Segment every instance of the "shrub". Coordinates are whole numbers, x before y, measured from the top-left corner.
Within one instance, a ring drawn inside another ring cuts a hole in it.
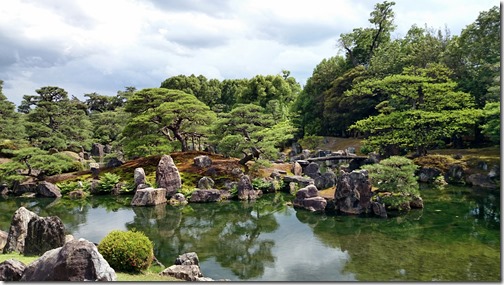
[[[100,178],[99,186],[98,187],[100,192],[111,192],[116,185],[116,184],[120,182],[120,176],[116,174],[110,173],[106,172],[108,173],[104,173],[103,177]]]
[[[117,271],[138,273],[146,269],[151,265],[154,256],[153,251],[153,245],[147,236],[141,232],[133,231],[125,231],[113,230],[98,244],[98,250],[113,269]]]

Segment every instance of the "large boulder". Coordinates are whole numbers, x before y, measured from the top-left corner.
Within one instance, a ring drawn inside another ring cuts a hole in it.
[[[374,214],[382,218],[387,218],[387,216],[388,216],[386,211],[385,204],[377,202],[371,202],[371,207]]]
[[[25,282],[34,281],[116,281],[117,277],[115,272],[108,263],[98,251],[97,247],[93,243],[83,239],[69,241],[61,247],[47,251],[38,259],[27,266],[20,280]]]
[[[314,179],[321,175],[320,174],[319,170],[319,166],[317,163],[313,162],[310,162],[304,169],[304,174],[313,179]]]
[[[25,245],[25,238],[27,234],[28,228],[28,224],[32,218],[39,216],[33,212],[28,210],[24,207],[21,207],[17,210],[16,210],[12,218],[5,247],[3,249],[3,253],[8,253],[16,251],[23,254]]]
[[[194,165],[200,168],[204,168],[208,167],[212,165],[212,161],[209,156],[203,155],[199,155],[201,156],[198,156],[193,159],[194,163]]]
[[[12,191],[14,195],[19,196],[20,196],[26,193],[36,193],[37,189],[37,184],[33,182],[26,182],[14,186]]]
[[[65,228],[60,218],[56,216],[52,216],[48,217],[34,217],[29,221],[23,254],[26,255],[40,255],[49,250],[60,247],[65,243]]]
[[[328,171],[315,178],[314,183],[317,188],[317,189],[321,189],[321,190],[330,188],[335,186],[336,176],[333,171]]]
[[[366,170],[355,170],[349,173],[342,171],[340,176],[338,178],[334,197],[336,209],[344,213],[351,214],[356,214],[367,213],[370,208],[370,200],[372,195],[371,188],[372,187]]]
[[[134,178],[135,188],[136,190],[138,186],[142,184],[147,184],[145,171],[144,170],[143,168],[139,167],[140,168],[135,168],[134,173]]]
[[[22,275],[26,268],[25,264],[17,260],[13,259],[8,259],[0,264],[0,281],[18,281],[21,279]]]
[[[148,187],[150,188],[138,189],[137,190],[131,202],[131,206],[152,206],[160,204],[167,203],[166,192],[168,191],[164,188],[154,188]]]
[[[182,184],[180,174],[171,156],[167,155],[163,155],[160,160],[157,167],[156,172],[156,182],[159,188],[166,188],[166,197],[170,198],[180,189]]]
[[[249,176],[247,175],[242,175],[239,180],[237,188],[237,195],[239,200],[254,200],[258,198],[258,197],[262,195],[262,191],[260,190],[254,190]]]
[[[51,183],[46,181],[41,181],[43,182],[39,182],[36,189],[36,193],[39,195],[44,197],[57,198],[62,196],[59,187]]]
[[[464,179],[465,171],[463,166],[459,164],[454,164],[450,166],[445,176],[445,180],[449,183],[454,184],[463,184],[465,183]]]
[[[476,173],[477,174],[472,174],[467,177],[466,181],[473,186],[480,188],[492,189],[496,189],[500,186],[497,184],[487,175]]]
[[[417,175],[419,177],[419,181],[421,182],[428,183],[433,183],[437,177],[441,174],[441,171],[435,168],[424,167],[420,169],[419,168]]]
[[[193,203],[196,202],[216,202],[221,200],[221,191],[214,189],[196,189],[196,190],[192,192],[190,199],[189,197],[189,202]]]
[[[124,161],[116,157],[111,157],[106,164],[106,167],[109,168],[113,168],[118,167],[124,164]]]

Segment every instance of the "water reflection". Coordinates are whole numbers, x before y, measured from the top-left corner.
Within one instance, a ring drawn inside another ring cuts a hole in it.
[[[197,252],[200,259],[200,265],[204,275],[216,279],[224,278],[237,281],[349,281],[353,280],[370,281],[500,281],[500,193],[479,192],[463,187],[448,187],[444,190],[422,189],[426,208],[405,215],[382,219],[369,217],[339,216],[297,210],[285,205],[294,198],[288,194],[279,193],[267,195],[255,202],[243,202],[233,201],[205,204],[191,204],[181,207],[162,205],[154,207],[129,207],[130,197],[94,197],[83,200],[10,198],[1,201],[3,209],[0,213],[0,229],[7,231],[13,212],[22,205],[42,216],[57,215],[62,219],[68,232],[97,243],[113,229],[134,229],[144,232],[154,243],[155,256],[165,265],[170,266],[179,254],[191,251]]]

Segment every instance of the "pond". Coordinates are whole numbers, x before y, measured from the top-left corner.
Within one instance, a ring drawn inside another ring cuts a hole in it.
[[[78,238],[83,238],[97,243],[113,229],[142,231],[154,242],[156,258],[166,266],[172,265],[179,254],[193,251],[198,254],[203,275],[215,279],[229,279],[233,281],[501,281],[500,246],[500,191],[477,190],[466,187],[448,186],[442,190],[425,187],[421,191],[425,206],[423,210],[413,210],[407,214],[386,219],[324,214],[295,209],[285,204],[294,197],[284,193],[267,194],[255,202],[228,201],[210,204],[191,204],[181,207],[174,207],[166,204],[154,207],[129,207],[132,196],[108,197],[94,197],[80,201],[68,200],[9,198],[1,200],[0,229],[7,231],[14,211],[22,206],[42,216],[56,215],[62,219],[68,232]]]

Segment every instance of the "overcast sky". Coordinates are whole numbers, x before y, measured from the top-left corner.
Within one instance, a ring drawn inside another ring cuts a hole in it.
[[[219,79],[250,78],[258,74],[279,74],[284,68],[303,85],[315,67],[322,59],[342,53],[335,44],[340,35],[359,27],[369,27],[369,15],[378,1],[356,0],[73,0],[8,0],[0,4],[0,80],[4,81],[3,93],[18,106],[24,95],[34,95],[36,89],[45,86],[58,86],[83,100],[83,94],[95,92],[104,95],[114,95],[128,85],[138,88],[157,87],[167,78],[181,74],[192,74]],[[480,12],[501,4],[498,0],[429,0],[425,1],[395,0],[395,37],[402,37],[413,24],[437,29],[447,27],[454,36],[477,18]]]

